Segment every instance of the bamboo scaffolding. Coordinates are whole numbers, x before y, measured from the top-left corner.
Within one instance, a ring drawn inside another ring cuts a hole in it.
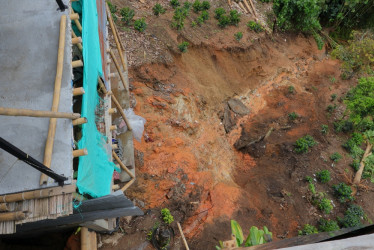
[[[1,203],[0,206],[0,212],[8,212],[9,211],[9,207],[7,203]]]
[[[78,87],[80,88],[73,88],[73,96],[76,96],[85,94],[85,91],[83,87]]]
[[[250,4],[253,10],[255,18],[256,16],[257,18],[257,12],[252,1],[253,0],[248,0],[250,2]],[[248,3],[246,2],[248,1],[246,0],[244,0],[245,4],[248,5]]]
[[[55,118],[60,118],[73,119],[77,119],[81,116],[80,115],[79,113],[56,112],[52,111],[44,111],[38,110],[24,109],[6,108],[0,107],[0,115],[11,116],[23,116],[34,117]]]
[[[66,15],[62,15],[60,23],[60,32],[58,52],[57,61],[57,65],[54,90],[52,106],[52,111],[57,112],[58,110],[60,95],[62,75],[64,58],[65,41],[66,27]],[[50,121],[49,126],[44,155],[44,159],[43,164],[49,168],[50,168],[52,157],[54,139],[56,131],[56,126],[57,122],[56,118],[51,118]],[[46,183],[48,178],[45,174],[42,174],[40,180],[40,185]]]
[[[127,126],[127,129],[130,131],[132,131],[132,128],[126,116],[123,111],[123,110],[118,101],[114,95],[111,91],[108,91],[107,93],[109,96],[110,94],[112,98],[111,98],[113,102],[117,108],[121,115]]]
[[[110,108],[108,111],[109,114],[113,114],[117,113],[117,109],[115,108]]]
[[[73,37],[72,39],[72,43],[73,45],[77,44],[82,43],[82,38],[80,37]]]
[[[121,189],[122,192],[125,192],[127,189],[128,188],[135,182],[135,178],[131,180],[124,185]]]
[[[117,130],[117,126],[115,125],[111,125],[110,127],[110,131],[112,131]]]
[[[71,62],[72,68],[83,67],[83,63],[82,60],[75,60],[77,61],[73,61]]]
[[[128,87],[126,84],[126,82],[119,65],[117,60],[116,60],[115,56],[112,51],[113,50],[109,50],[110,55],[116,68],[119,75],[122,83],[126,91],[128,91],[129,88]]]
[[[77,43],[79,44],[76,44],[81,52],[83,51],[83,48],[82,43]],[[77,37],[75,33],[71,28],[72,39],[77,38],[78,38],[78,35]]]
[[[70,19],[73,20],[79,20],[79,14],[75,13],[71,13],[73,14],[70,14]]]
[[[113,144],[111,145],[112,149],[118,149],[118,145],[117,144]]]
[[[118,156],[114,151],[115,150],[112,150],[112,154],[115,159],[119,164],[122,169],[133,179],[135,179],[135,175],[125,166]]]
[[[243,2],[240,2],[238,3],[241,8],[245,13],[246,15],[248,12],[248,11],[244,6],[242,3]]]
[[[76,187],[75,183],[72,184],[50,188],[36,190],[25,192],[6,195],[4,195],[0,196],[0,203],[8,203],[26,200],[43,198],[50,197],[58,195],[72,193],[75,191]]]
[[[26,218],[26,216],[25,212],[19,211],[15,211],[17,212],[12,212],[0,213],[0,220],[1,222],[5,221],[9,221],[22,220]]]
[[[81,118],[79,118],[72,121],[72,125],[74,126],[83,124],[87,123],[87,118],[83,117]]]
[[[183,231],[179,222],[177,222],[177,225],[181,235],[183,242],[185,246],[186,250],[189,250],[189,246],[188,245],[185,237]]]
[[[244,4],[249,11],[254,17],[255,15],[255,14],[253,10],[251,8],[246,0],[243,0]]]
[[[73,156],[74,159],[76,157],[88,155],[88,153],[87,149],[83,148],[85,149],[73,150],[72,154]]]
[[[105,85],[100,77],[98,79],[99,85],[104,94],[106,95],[108,92],[105,86]]]
[[[82,27],[79,21],[79,17],[78,19],[75,19],[74,21],[79,31],[82,32]],[[75,14],[74,10],[71,8],[71,14]]]

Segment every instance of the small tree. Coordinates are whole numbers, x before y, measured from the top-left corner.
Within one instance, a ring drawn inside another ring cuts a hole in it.
[[[167,11],[158,3],[156,4],[155,5],[152,10],[153,10],[154,15],[159,16],[161,14],[163,14]]]
[[[134,10],[129,8],[130,7],[125,7],[121,9],[120,12],[122,18],[120,19],[127,25],[129,25],[133,18],[135,14]]]
[[[134,28],[140,32],[144,32],[147,26],[146,21],[145,23],[145,18],[143,18],[135,20],[134,24]]]

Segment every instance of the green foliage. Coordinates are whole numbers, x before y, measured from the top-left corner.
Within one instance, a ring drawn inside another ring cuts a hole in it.
[[[208,11],[204,10],[203,12],[202,10],[201,17],[204,22],[209,19],[209,15]]]
[[[331,77],[330,78],[330,82],[334,84],[336,82],[336,78],[333,76]]]
[[[214,12],[215,12],[215,19],[219,20],[221,16],[225,15],[226,13],[225,9],[223,8],[216,8]]]
[[[326,110],[330,113],[331,113],[338,107],[335,105],[328,105],[327,109]]]
[[[120,19],[127,25],[129,25],[133,18],[135,14],[134,10],[129,8],[130,7],[125,7],[121,9],[120,12],[122,18]]]
[[[277,17],[277,25],[283,30],[299,30],[305,32],[313,32],[321,30],[321,26],[318,18],[321,11],[321,7],[318,0],[273,0],[273,9]]]
[[[308,176],[305,177],[305,181],[306,181],[310,183],[314,182],[313,181],[312,177]]]
[[[329,170],[323,170],[321,171],[316,173],[316,176],[318,180],[322,183],[326,183],[330,181],[331,179]]]
[[[179,0],[172,0],[170,1],[170,5],[171,5],[173,9],[175,9],[180,6],[180,4]]]
[[[263,3],[268,3],[272,0],[259,0]]]
[[[328,133],[328,125],[322,124],[321,127],[321,133],[325,135]]]
[[[152,10],[153,10],[154,15],[159,16],[161,14],[163,14],[167,11],[158,3],[156,4],[155,5]]]
[[[293,87],[292,85],[288,87],[288,91],[290,94],[294,94],[295,92],[295,90],[294,85]]]
[[[338,225],[337,221],[333,220],[328,220],[321,218],[319,221],[319,231],[324,232],[329,232],[338,230],[341,228]]]
[[[235,39],[238,41],[240,41],[242,39],[243,35],[243,33],[242,32],[238,32],[234,34]]]
[[[314,184],[310,182],[308,185],[308,187],[310,191],[314,196],[316,193],[315,185]]]
[[[296,112],[293,112],[288,114],[289,120],[293,121],[297,119],[299,116]]]
[[[209,1],[203,1],[201,5],[203,11],[204,10],[209,10],[211,6],[210,5]]]
[[[326,214],[329,214],[333,208],[332,203],[332,201],[326,198],[322,198],[319,203],[318,206],[319,209]]]
[[[369,178],[372,183],[374,183],[374,155],[369,155],[364,161],[365,166],[364,169],[362,176],[362,178]]]
[[[353,160],[353,162],[349,165],[357,172],[359,170],[360,162],[360,160]]]
[[[247,23],[247,27],[252,30],[256,32],[257,33],[262,32],[264,29],[261,24],[258,23],[254,21],[250,21]]]
[[[219,18],[218,23],[219,27],[224,28],[228,25],[230,24],[230,19],[228,16],[224,15],[223,15]]]
[[[338,162],[342,157],[338,152],[334,152],[336,153],[333,153],[330,157],[331,160],[335,162]]]
[[[335,122],[334,124],[334,128],[336,132],[346,132],[344,133],[351,132],[353,129],[353,122],[352,122],[348,120],[343,120],[339,122]]]
[[[174,221],[174,217],[171,214],[169,209],[167,208],[163,208],[161,211],[162,218],[165,223],[170,224]]]
[[[194,12],[198,13],[199,11],[203,10],[202,4],[199,0],[195,0],[192,6],[192,7],[194,11]]]
[[[183,42],[182,43],[178,45],[179,50],[183,53],[187,52],[187,51],[189,44],[189,43],[185,41]]]
[[[194,27],[198,24],[194,21],[191,22],[191,27]]]
[[[117,12],[117,6],[113,4],[109,1],[107,1],[108,6],[111,13],[113,14]]]
[[[336,99],[337,95],[336,94],[332,94],[331,97],[331,101],[334,101]]]
[[[187,1],[185,3],[184,1],[183,8],[189,10],[190,10],[190,9],[192,5],[193,4]]]
[[[235,10],[231,10],[229,13],[230,23],[232,25],[238,26],[239,23],[241,19],[240,20],[241,14],[239,13]]]
[[[156,221],[152,228],[147,234],[147,240],[151,241],[153,236],[154,231],[160,226],[160,222]]]
[[[342,203],[344,203],[348,201],[353,201],[354,199],[354,197],[352,195],[352,191],[351,187],[347,185],[344,183],[340,183],[338,184],[333,186],[334,192],[334,193],[338,198],[338,200]]]
[[[309,148],[310,148],[317,144],[317,143],[312,136],[308,135],[307,135],[303,137],[298,139],[294,145],[296,154],[297,153],[304,153],[308,152]]]
[[[303,230],[299,230],[298,234],[301,235],[306,235],[317,234],[318,232],[317,228],[311,225],[307,224],[306,225],[305,223],[304,228]]]
[[[175,9],[173,17],[172,27],[177,28],[179,30],[181,30],[184,26],[184,22],[186,18],[189,14],[189,9],[183,8],[178,8],[176,9]]]
[[[362,222],[361,222],[364,218],[365,214],[362,208],[362,207],[359,206],[354,204],[351,204],[346,211],[343,218],[339,218],[338,220],[341,225],[346,228],[360,226],[362,225]]]
[[[317,33],[313,31],[312,34],[313,32],[313,36],[316,42],[317,46],[319,50],[322,50],[324,45],[324,42],[321,36]]]
[[[370,77],[364,78],[359,79],[358,84],[355,88],[351,89],[347,95],[345,103],[347,106],[347,108],[350,112],[350,117],[352,121],[356,124],[358,123],[365,117],[374,115],[374,77]]]
[[[134,28],[140,32],[144,32],[147,26],[146,21],[145,23],[145,18],[142,18],[135,20],[134,24]]]

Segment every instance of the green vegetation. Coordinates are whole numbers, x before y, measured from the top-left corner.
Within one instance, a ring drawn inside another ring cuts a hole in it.
[[[344,183],[340,183],[338,184],[333,186],[334,192],[338,199],[341,203],[344,203],[348,201],[353,201],[354,199],[354,197],[352,195],[352,191],[351,187],[347,185]]]
[[[333,153],[330,157],[331,160],[337,163],[342,157],[338,152],[334,152],[336,153]]]
[[[315,186],[313,183],[309,182],[308,187],[310,191],[313,195],[316,195],[316,191]]]
[[[321,127],[321,133],[325,135],[328,133],[328,125],[322,124]]]
[[[272,234],[265,225],[262,230],[257,228],[258,227],[253,226],[250,228],[250,232],[246,239],[244,239],[244,237],[241,226],[234,220],[231,220],[231,225],[232,235],[234,235],[236,239],[238,247],[239,246],[246,247],[258,245],[263,244],[272,240]],[[215,246],[217,247],[215,248],[219,250],[224,248],[222,241],[219,241],[220,246]]]
[[[336,99],[337,95],[338,94],[332,94],[331,97],[331,101],[334,101]]]
[[[218,23],[219,27],[224,28],[228,25],[230,24],[230,19],[228,16],[224,15],[223,15],[219,18]]]
[[[249,21],[247,24],[247,27],[252,30],[256,32],[257,33],[264,31],[264,29],[261,24],[260,24],[257,22],[253,21]]]
[[[147,26],[146,21],[145,23],[145,18],[142,18],[135,20],[134,24],[134,28],[140,32],[144,32]]]
[[[201,16],[200,16],[203,21],[204,22],[209,19],[209,15],[208,11],[204,10],[203,12],[202,10]]]
[[[305,224],[303,230],[299,230],[298,234],[301,235],[306,235],[317,234],[318,232],[317,228],[311,225],[307,224]]]
[[[187,52],[187,51],[189,44],[189,43],[185,41],[183,42],[182,43],[178,45],[179,50],[183,53]]]
[[[219,20],[221,17],[222,16],[226,14],[226,12],[224,8],[216,8],[214,12],[215,12],[215,19]]]
[[[239,13],[235,10],[231,10],[229,13],[230,23],[232,25],[238,26],[239,23],[241,19],[240,20],[241,14]]]
[[[225,15],[225,10],[222,8],[217,8],[215,11],[215,18],[218,19],[218,23],[219,27],[224,28],[229,25],[233,25],[238,26],[239,23],[241,19],[240,20],[241,15],[235,10],[231,10],[228,15]]]
[[[339,223],[344,227],[346,228],[360,226],[362,225],[362,222],[360,222],[364,219],[365,215],[364,211],[363,211],[362,207],[359,206],[354,204],[351,204],[346,211],[343,218],[338,218]]]
[[[332,201],[326,198],[322,198],[319,203],[318,206],[319,209],[326,214],[328,214],[332,211],[333,207],[332,205]]]
[[[117,6],[113,4],[109,1],[107,1],[108,6],[111,13],[116,13],[117,11]]]
[[[184,22],[186,18],[189,14],[189,9],[184,7],[183,8],[179,8],[175,9],[173,17],[172,27],[177,28],[179,30],[181,30],[184,26]]]
[[[242,32],[238,32],[234,34],[235,39],[238,41],[240,41],[242,39],[243,35],[243,33]]]
[[[318,180],[322,183],[326,183],[330,181],[331,179],[330,175],[330,171],[328,170],[323,170],[321,171],[316,173],[316,176]]]
[[[291,112],[293,113],[289,113],[288,116],[289,120],[293,121],[297,119],[298,117],[299,119],[299,115],[295,112]]]
[[[326,110],[330,113],[331,113],[338,107],[335,105],[328,105],[327,109]]]
[[[308,152],[309,148],[310,148],[317,144],[317,143],[312,136],[308,135],[307,135],[303,137],[298,139],[294,145],[296,154],[297,153],[304,153]]]
[[[180,2],[177,0],[172,0],[170,1],[170,5],[171,5],[173,9],[175,9],[180,6]]]
[[[174,221],[174,217],[171,214],[169,209],[167,208],[163,208],[161,211],[162,218],[163,220],[166,224],[170,224]]]
[[[305,177],[305,181],[306,181],[310,183],[314,182],[313,181],[312,177],[308,176]]]
[[[197,13],[202,10],[202,5],[200,1],[199,0],[195,0],[193,4],[192,3],[192,7],[194,11],[195,12]]]
[[[154,15],[159,16],[161,14],[163,14],[167,11],[158,3],[156,4],[155,5],[152,10],[153,10]]]
[[[135,14],[135,11],[134,10],[129,8],[130,7],[125,7],[120,10],[121,18],[121,20],[127,25],[129,25],[133,18]]]
[[[185,3],[184,1],[183,8],[189,11],[192,5],[193,4],[187,1]]]
[[[295,92],[295,90],[294,85],[293,87],[292,85],[288,87],[288,91],[290,94],[294,94]]]
[[[203,1],[201,5],[202,5],[202,10],[209,10],[211,6],[210,5],[209,1]]]
[[[333,220],[328,220],[321,218],[318,223],[319,223],[319,231],[324,232],[329,232],[338,230],[341,228],[338,225],[337,221]]]

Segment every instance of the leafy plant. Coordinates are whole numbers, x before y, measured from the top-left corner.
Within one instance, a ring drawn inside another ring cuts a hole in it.
[[[214,12],[215,12],[215,19],[219,20],[221,17],[222,16],[226,14],[226,12],[224,8],[216,8]]]
[[[159,16],[161,14],[163,14],[167,11],[161,6],[162,5],[158,3],[156,4],[155,5],[152,10],[153,10],[154,15]]]
[[[146,21],[145,23],[145,18],[142,18],[135,20],[134,24],[134,28],[140,32],[144,32],[147,26]]]
[[[326,198],[322,198],[319,203],[318,206],[318,208],[326,214],[329,214],[333,208],[332,203],[332,201]]]
[[[209,15],[208,11],[204,10],[203,12],[202,10],[201,16],[200,16],[204,22],[209,19]]]
[[[187,52],[187,51],[189,44],[189,43],[185,41],[183,42],[182,43],[178,45],[179,50],[183,53]]]
[[[308,135],[307,135],[303,137],[298,139],[294,145],[296,154],[297,153],[304,153],[308,152],[309,148],[310,148],[317,144],[317,143],[312,136]]]
[[[334,101],[336,99],[337,95],[337,93],[336,95],[335,93],[331,95],[331,101]]]
[[[293,121],[297,119],[299,116],[296,112],[293,112],[288,115],[289,119],[289,120]]]
[[[179,0],[171,0],[170,3],[170,4],[172,7],[174,9],[180,6],[180,4]]]
[[[183,8],[179,8],[175,9],[173,17],[172,27],[177,28],[179,30],[181,30],[184,26],[184,21],[189,14],[189,9]]]
[[[194,27],[198,24],[194,21],[191,22],[191,27]]]
[[[238,41],[240,41],[242,39],[243,35],[243,33],[242,32],[238,32],[234,34],[235,39]]]
[[[202,10],[209,10],[211,6],[210,5],[209,1],[203,1],[201,5]]]
[[[295,90],[294,85],[293,87],[292,85],[288,87],[288,91],[290,94],[294,94]]]
[[[187,1],[185,3],[184,1],[183,8],[189,10],[190,10],[190,9],[192,5],[193,4]]]
[[[200,0],[195,0],[192,6],[192,7],[194,11],[194,12],[198,13],[199,11],[203,10],[202,3],[201,4]]]
[[[330,171],[328,170],[323,170],[321,171],[316,173],[316,176],[318,180],[322,183],[326,183],[330,181],[331,179],[330,175]]]
[[[249,28],[257,33],[262,32],[264,29],[261,24],[258,23],[254,21],[249,21],[247,24],[248,28]]]
[[[121,9],[120,12],[122,18],[120,19],[127,25],[129,25],[133,18],[135,14],[135,11],[134,10],[129,8],[130,7],[125,7]]]
[[[335,110],[337,106],[335,105],[328,105],[327,109],[326,110],[330,113],[331,113]]]
[[[319,221],[319,231],[324,232],[329,232],[338,230],[341,228],[338,225],[337,221],[333,220],[328,220],[321,218]]]
[[[306,235],[317,234],[318,232],[317,228],[309,224],[305,224],[303,230],[299,230],[298,234],[301,235]]]
[[[316,42],[317,46],[319,50],[322,50],[324,45],[324,42],[322,38],[317,32],[313,31],[312,34],[313,32],[313,36]]]
[[[328,133],[328,125],[323,124],[322,126],[321,124],[321,133],[325,135]]]
[[[113,14],[117,12],[117,6],[113,4],[109,1],[107,1],[108,6],[111,13]]]
[[[228,25],[230,24],[230,19],[228,16],[224,15],[223,15],[219,18],[218,23],[219,27],[224,28]]]
[[[349,201],[353,201],[354,199],[354,197],[352,195],[352,191],[351,187],[347,185],[344,183],[340,183],[338,184],[333,186],[334,192],[334,193],[338,198],[338,200],[342,203]]]
[[[241,19],[240,20],[241,14],[239,13],[235,10],[231,10],[229,13],[230,23],[232,25],[238,26],[239,23]]]
[[[164,208],[161,210],[161,214],[164,222],[168,224],[170,224],[174,221],[174,217],[171,214],[169,209],[168,208]]]
[[[362,222],[360,222],[364,219],[365,215],[364,211],[363,211],[362,207],[359,206],[354,204],[351,204],[346,211],[343,218],[338,218],[338,220],[341,225],[346,228],[360,226],[362,225]]]
[[[308,187],[310,191],[314,196],[316,193],[315,185],[314,184],[310,182],[308,185]]]
[[[338,152],[334,152],[336,153],[333,153],[330,157],[331,160],[335,162],[338,162],[342,157]]]
[[[314,182],[313,181],[312,177],[308,176],[305,177],[305,181],[306,181],[310,183]]]

